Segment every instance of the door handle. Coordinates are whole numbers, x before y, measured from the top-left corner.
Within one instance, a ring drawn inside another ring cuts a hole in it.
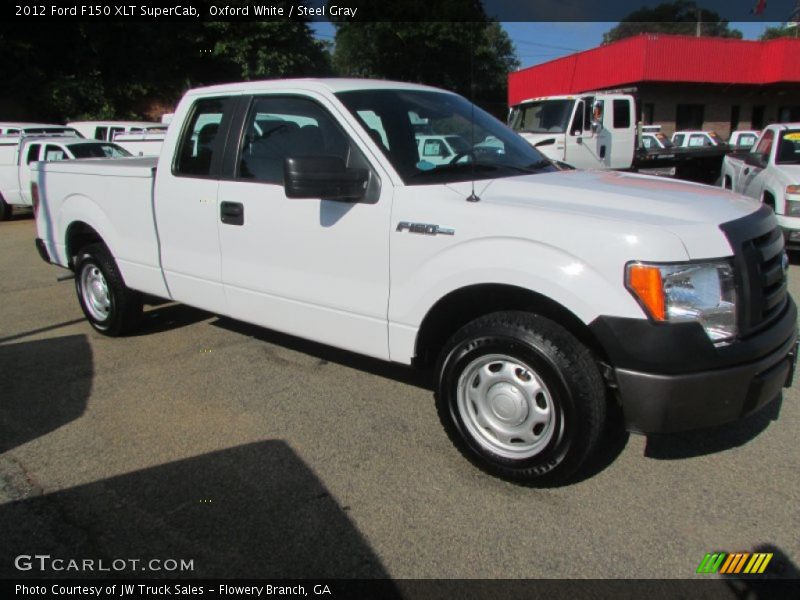
[[[230,225],[243,225],[244,221],[244,208],[242,203],[234,202],[226,202],[224,201],[220,203],[220,218],[222,223]]]

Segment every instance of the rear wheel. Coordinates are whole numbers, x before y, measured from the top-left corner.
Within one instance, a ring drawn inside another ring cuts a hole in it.
[[[539,316],[522,312],[499,312],[481,318],[468,324],[456,333],[444,348],[438,365],[437,409],[444,428],[464,456],[486,472],[512,481],[531,485],[548,485],[565,482],[583,464],[597,444],[605,421],[606,403],[604,382],[591,352],[566,330],[554,322]]]
[[[78,299],[85,316],[97,331],[107,336],[118,336],[130,332],[138,325],[142,312],[142,298],[140,294],[126,287],[114,259],[104,245],[99,243],[87,246],[80,251],[75,261],[75,280]]]

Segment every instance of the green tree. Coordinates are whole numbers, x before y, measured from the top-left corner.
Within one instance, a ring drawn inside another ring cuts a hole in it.
[[[742,38],[741,30],[731,29],[727,20],[722,19],[718,13],[703,8],[699,8],[695,2],[688,0],[677,0],[671,3],[664,3],[651,8],[642,8],[632,12],[617,25],[603,35],[603,43],[609,43],[643,33],[657,33],[691,35],[696,35],[698,20],[700,21],[700,32],[702,36],[713,37]]]
[[[514,47],[508,35],[497,22],[490,21],[476,2],[455,0],[437,4],[437,9],[445,12],[437,14],[437,18],[465,19],[460,21],[409,22],[417,2],[399,2],[385,9],[394,14],[382,16],[393,20],[337,23],[333,64],[337,75],[371,78],[383,78],[431,85],[451,90],[473,99],[478,104],[496,114],[504,114],[508,73],[519,66]]]
[[[800,38],[800,24],[794,24],[790,26],[767,27],[761,35],[759,39],[762,40],[767,40],[785,37]]]
[[[200,85],[252,79],[331,74],[330,56],[322,44],[315,40],[307,23],[299,21],[285,22],[270,21],[208,22],[198,20],[171,22],[109,22],[65,24],[43,23],[33,27],[20,27],[8,22],[0,22],[0,72],[4,73],[4,85],[0,97],[0,109],[5,117],[52,121],[101,118],[140,118],[155,105],[172,106],[186,89]],[[231,0],[230,4],[243,4],[242,0]]]

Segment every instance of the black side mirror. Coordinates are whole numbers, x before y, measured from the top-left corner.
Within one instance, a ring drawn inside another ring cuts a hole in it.
[[[319,198],[329,200],[356,201],[363,197],[367,187],[369,176],[368,170],[363,168],[348,168],[341,157],[333,156],[307,156],[305,157],[287,157],[284,162],[284,182],[286,197],[291,198]]]
[[[749,165],[761,168],[765,168],[767,162],[766,158],[764,154],[760,152],[754,152],[752,151],[747,153],[745,157],[745,162]]]

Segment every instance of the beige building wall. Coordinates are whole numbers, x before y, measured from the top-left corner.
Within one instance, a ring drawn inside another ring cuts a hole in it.
[[[639,98],[642,105],[653,104],[654,110],[653,123],[662,125],[662,131],[670,137],[675,130],[678,104],[699,104],[704,106],[704,114],[703,129],[715,131],[726,140],[731,132],[730,124],[733,105],[739,105],[739,122],[738,129],[751,129],[752,125],[753,108],[760,105],[764,107],[764,119],[766,124],[778,121],[780,107],[794,107],[794,110],[800,112],[800,85],[751,86],[679,84],[642,84],[638,86]]]

